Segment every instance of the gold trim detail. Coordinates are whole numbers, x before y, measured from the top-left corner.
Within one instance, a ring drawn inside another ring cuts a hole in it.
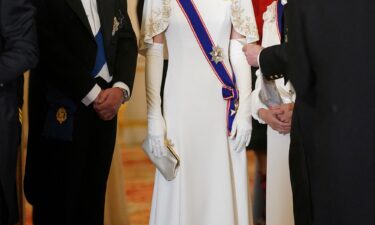
[[[56,119],[59,123],[60,125],[64,123],[67,119],[67,112],[65,108],[64,107],[60,107],[57,112],[56,115]]]

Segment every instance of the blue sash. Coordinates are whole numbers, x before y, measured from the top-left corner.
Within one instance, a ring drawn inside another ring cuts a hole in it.
[[[280,35],[280,39],[281,41],[284,34],[284,23],[283,19],[284,15],[284,5],[283,5],[281,0],[278,0],[277,5],[277,18],[279,34]]]
[[[207,29],[205,24],[192,0],[176,0],[183,12],[186,18],[189,23],[193,33],[207,61],[215,73],[215,74],[223,86],[222,89],[222,94],[223,98],[227,101],[227,131],[229,136],[236,113],[237,104],[239,96],[238,91],[236,87],[236,83],[235,76],[231,77],[229,71],[226,67],[223,62],[216,62],[211,59],[213,49],[217,47],[213,41]]]

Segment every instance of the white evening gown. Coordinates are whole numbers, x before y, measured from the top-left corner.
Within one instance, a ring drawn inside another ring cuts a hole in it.
[[[267,225],[294,225],[293,203],[289,167],[289,158],[290,136],[289,134],[286,135],[280,134],[268,126],[267,133],[267,179],[266,202],[266,219]],[[264,21],[262,47],[268,47],[274,45],[280,44],[280,36],[278,31],[277,16],[277,1],[274,1],[267,9],[263,16]],[[292,103],[295,99],[294,89],[289,81],[285,86],[284,83],[284,79],[279,79],[275,81],[277,88],[284,103]],[[262,123],[265,123],[258,116],[258,110],[261,108],[268,108],[259,100],[259,94],[261,86],[260,83],[263,77],[259,75],[260,71],[257,71],[258,76],[255,89],[252,94],[253,117]],[[285,0],[282,4],[286,4]]]
[[[152,37],[165,31],[165,35],[169,54],[169,63],[164,95],[164,116],[167,126],[167,137],[172,140],[181,159],[181,166],[176,179],[170,182],[166,181],[157,170],[155,181],[150,221],[150,225],[247,225],[252,224],[251,211],[248,188],[247,163],[245,150],[239,153],[233,152],[226,130],[226,103],[222,96],[222,86],[203,54],[182,11],[175,0],[145,0],[143,28],[141,34],[141,50],[152,44]],[[253,10],[250,0],[194,0],[196,5],[215,43],[223,49],[225,54],[225,63],[227,68],[231,68],[228,55],[232,23],[237,31],[247,37],[247,41],[252,42],[258,39]]]

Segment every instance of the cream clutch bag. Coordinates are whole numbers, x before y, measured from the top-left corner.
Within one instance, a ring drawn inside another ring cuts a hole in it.
[[[165,142],[165,146],[166,146],[168,150],[165,155],[158,157],[157,157],[153,154],[151,149],[149,149],[150,145],[149,144],[149,139],[147,138],[143,144],[142,146],[144,150],[144,151],[155,166],[160,172],[164,177],[166,180],[171,181],[177,176],[177,172],[180,165],[180,161],[179,157],[175,151],[174,152],[173,146],[169,140]]]

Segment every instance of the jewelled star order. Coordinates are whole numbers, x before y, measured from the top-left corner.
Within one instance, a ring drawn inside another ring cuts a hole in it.
[[[211,57],[212,55],[211,61],[213,61],[217,64],[222,61],[223,61],[223,57],[224,58],[222,49],[218,46],[214,46],[211,52],[210,53]]]

